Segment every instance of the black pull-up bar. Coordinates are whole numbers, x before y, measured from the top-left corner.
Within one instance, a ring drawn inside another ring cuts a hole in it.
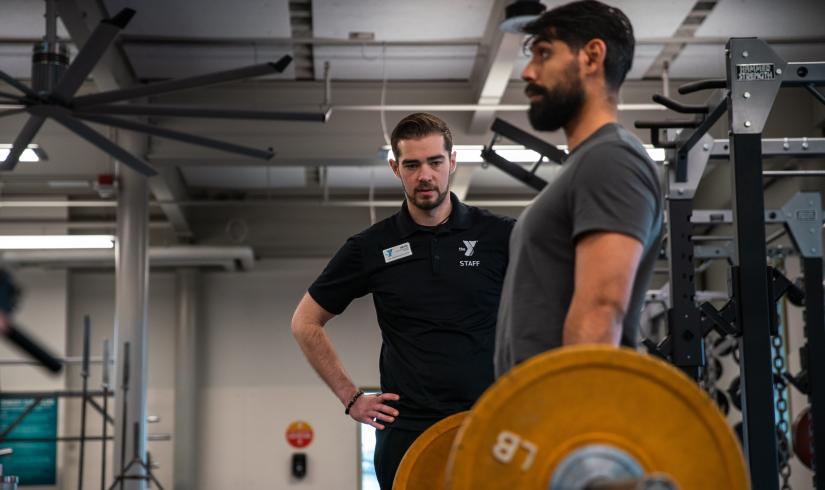
[[[700,80],[693,82],[689,82],[682,85],[678,88],[678,92],[683,95],[709,89],[723,89],[727,88],[727,83],[725,79],[707,79],[705,80]]]
[[[481,157],[487,162],[495,166],[504,172],[540,192],[547,185],[547,181],[525,169],[519,165],[508,160],[499,155],[491,148],[485,147],[481,153]]]
[[[709,112],[709,108],[704,105],[690,105],[684,104],[659,94],[655,94],[651,97],[653,101],[662,105],[676,112],[687,114],[706,114]]]

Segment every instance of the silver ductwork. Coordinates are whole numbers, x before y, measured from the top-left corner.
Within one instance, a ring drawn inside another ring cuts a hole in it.
[[[254,254],[251,247],[235,246],[171,246],[167,247],[149,247],[149,264],[152,268],[175,267],[213,267],[231,271],[250,270],[255,266]],[[40,250],[8,251],[0,253],[0,264],[17,267],[38,266],[61,268],[77,268],[81,267],[100,268],[112,268],[115,264],[115,256],[113,248],[100,250]]]

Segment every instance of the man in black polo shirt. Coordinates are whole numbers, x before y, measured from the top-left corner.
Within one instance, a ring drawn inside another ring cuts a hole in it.
[[[301,300],[292,319],[292,332],[308,360],[341,402],[350,418],[376,428],[375,467],[381,489],[390,490],[400,459],[417,436],[441,418],[468,409],[493,381],[493,353],[497,307],[508,258],[508,240],[514,221],[462,203],[449,190],[449,179],[456,167],[451,134],[445,123],[431,114],[418,113],[405,117],[393,130],[391,141],[395,158],[389,164],[401,183],[406,199],[398,213],[349,238]],[[380,356],[381,395],[363,395],[347,374],[322,327],[334,316],[343,312],[353,299],[372,293],[383,341]]]

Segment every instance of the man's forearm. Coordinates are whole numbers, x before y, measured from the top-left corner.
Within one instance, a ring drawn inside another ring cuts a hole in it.
[[[595,307],[579,308],[571,308],[565,320],[563,331],[563,345],[588,344],[608,344],[616,346],[620,344],[623,316],[623,312],[619,311],[612,305],[603,305]]]
[[[309,362],[323,380],[343,404],[346,405],[357,389],[341,363],[329,338],[321,326],[303,325],[293,328],[293,334]]]

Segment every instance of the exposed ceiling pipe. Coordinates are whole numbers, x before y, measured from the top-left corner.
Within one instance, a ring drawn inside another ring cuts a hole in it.
[[[408,46],[412,47],[427,46],[478,46],[482,44],[482,38],[435,39],[402,41],[398,40],[376,40],[329,38],[316,37],[298,38],[273,37],[269,38],[205,38],[122,34],[120,44],[129,45],[232,46],[278,46],[301,45],[338,46]],[[718,36],[698,37],[641,37],[636,39],[636,45],[660,45],[672,42],[699,45],[725,45],[730,38]],[[825,36],[810,36],[769,36],[762,38],[770,44],[825,44]],[[0,37],[0,45],[22,45],[29,46],[43,39],[38,37]],[[71,46],[75,46],[70,38],[57,38],[58,42],[66,43]]]
[[[151,267],[218,267],[229,271],[250,270],[254,267],[255,260],[252,248],[239,246],[231,247],[209,246],[173,246],[169,247],[149,247],[149,263]],[[7,251],[0,254],[0,262],[12,266],[41,266],[73,268],[78,267],[98,267],[109,268],[114,267],[114,250],[55,250]]]
[[[194,207],[257,207],[276,206],[280,207],[291,206],[348,207],[399,207],[402,199],[377,200],[373,201],[361,200],[331,199],[327,201],[319,199],[266,198],[264,199],[217,200],[173,201],[152,201],[149,205],[156,206],[171,204]],[[95,201],[76,201],[72,200],[54,201],[20,200],[22,201],[0,201],[0,207],[31,208],[94,207],[116,207],[116,201],[105,200]],[[468,200],[464,202],[469,205],[481,207],[524,207],[531,203],[532,199],[515,198],[517,199],[490,199]]]
[[[91,221],[87,220],[79,221],[46,220],[21,218],[9,218],[5,219],[0,219],[0,228],[7,230],[13,227],[20,227],[44,229],[49,228],[59,228],[75,230],[88,230],[115,229],[117,225],[116,221],[108,221],[104,220],[96,221]],[[168,229],[173,226],[167,221],[151,221],[148,226],[152,229]]]
[[[383,104],[376,105],[331,105],[333,111],[388,111],[411,112],[419,111],[444,112],[473,112],[479,110],[492,110],[506,112],[526,112],[529,108],[529,104]],[[659,111],[668,109],[659,104],[649,103],[627,103],[618,105],[619,111]]]
[[[421,111],[440,112],[474,112],[480,110],[492,110],[504,112],[526,112],[529,108],[529,104],[383,104],[376,104],[372,105],[337,105],[327,106],[333,111],[360,111],[375,112],[386,111],[409,112]],[[668,109],[658,104],[648,103],[625,103],[617,105],[620,111],[661,111]],[[16,110],[24,107],[18,104],[0,104],[0,110]]]

